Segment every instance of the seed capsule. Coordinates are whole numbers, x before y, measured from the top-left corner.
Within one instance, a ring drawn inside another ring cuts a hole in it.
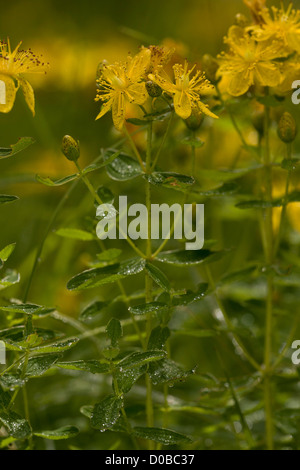
[[[281,117],[278,127],[278,135],[281,140],[285,143],[290,143],[294,141],[296,137],[297,133],[297,127],[296,122],[294,118],[289,112],[285,112]]]
[[[80,148],[79,141],[74,141],[76,140],[72,137],[68,135],[67,135],[63,137],[62,144],[62,151],[66,158],[71,161],[76,161],[79,159],[80,155]]]
[[[146,82],[146,88],[148,93],[150,97],[155,98],[159,97],[162,93],[162,89],[157,84],[150,80]]]

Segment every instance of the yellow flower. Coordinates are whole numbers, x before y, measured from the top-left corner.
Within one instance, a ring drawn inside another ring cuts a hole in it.
[[[300,75],[300,59],[299,55],[292,56],[292,57],[282,63],[281,67],[283,79],[279,86],[274,89],[275,94],[284,95],[290,93],[292,89],[292,85],[294,81],[299,79]]]
[[[151,58],[148,73],[156,74],[160,69],[160,67],[162,67],[166,65],[170,60],[175,51],[175,48],[169,48],[162,46],[149,46],[149,49],[151,53]]]
[[[219,118],[209,110],[207,105],[203,104],[200,100],[200,94],[207,92],[212,86],[203,73],[197,71],[191,78],[190,76],[193,71],[195,66],[190,70],[188,70],[188,64],[186,61],[184,65],[176,64],[173,67],[175,79],[175,83],[173,83],[167,75],[164,77],[159,73],[154,75],[150,74],[149,78],[156,83],[167,93],[173,96],[175,111],[181,118],[186,119],[191,116],[193,108],[197,108],[203,113],[214,118]]]
[[[272,7],[273,18],[269,9],[264,8],[260,13],[263,21],[261,25],[252,28],[256,41],[274,40],[275,39],[282,42],[285,48],[287,48],[289,53],[295,51],[300,52],[300,10],[292,10],[292,5],[291,3],[285,12],[283,5],[280,9]]]
[[[150,50],[143,48],[141,52],[134,57],[129,57],[125,63],[116,63],[113,65],[103,65],[100,75],[97,81],[99,88],[95,100],[103,102],[102,108],[96,119],[98,119],[105,115],[108,111],[112,110],[113,121],[117,130],[122,130],[125,121],[126,105],[129,102],[139,105],[143,105],[147,99],[148,95],[146,90],[145,83],[141,81],[149,67],[151,54]]]
[[[5,113],[10,112],[14,104],[17,90],[21,87],[27,104],[33,115],[35,115],[35,100],[33,88],[27,80],[23,76],[23,74],[32,73],[40,73],[45,71],[48,64],[43,63],[41,59],[32,52],[31,49],[23,51],[24,50],[19,50],[21,43],[12,51],[11,51],[9,40],[5,42],[0,41],[0,83],[1,87],[0,104],[0,112]]]
[[[228,38],[225,38],[225,42],[229,45],[230,49],[229,53],[222,53],[218,57],[220,65],[218,72],[218,76],[224,76],[228,81],[228,93],[234,96],[240,96],[247,92],[252,85],[274,87],[279,85],[282,79],[280,68],[280,63],[273,60],[287,55],[279,43],[275,42],[270,43],[262,42],[258,42],[249,34],[240,27],[236,26],[232,26],[229,31]]]

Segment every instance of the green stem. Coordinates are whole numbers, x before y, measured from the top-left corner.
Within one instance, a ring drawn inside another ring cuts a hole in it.
[[[148,235],[146,243],[146,249],[147,259],[151,260],[152,256],[151,231],[151,186],[148,180],[146,180],[146,186],[145,190],[146,196],[146,204],[148,215]],[[152,396],[152,386],[151,379],[148,373],[146,375],[146,405],[147,427],[153,427],[154,423],[154,416]],[[152,141],[152,122],[150,122],[148,127],[147,142],[146,169],[146,174],[149,175],[151,174]],[[152,301],[152,280],[146,271],[145,278],[145,298],[147,303]],[[152,314],[148,313],[147,317],[146,336],[146,348],[149,340],[152,328]],[[153,442],[149,440],[149,450],[153,450],[155,448]]]
[[[291,169],[289,169],[287,175],[286,183],[284,200],[283,207],[281,213],[280,221],[276,243],[275,245],[273,257],[276,258],[279,249],[283,231],[286,215],[288,202],[288,198],[290,186],[291,176]],[[286,145],[287,159],[287,160],[291,160],[292,156],[292,144],[290,143]]]
[[[132,428],[127,416],[124,406],[122,406],[121,411],[126,427],[128,433],[131,439],[134,446],[135,450],[139,450],[139,447],[136,439],[134,435],[133,436]],[[122,394],[120,392],[113,368],[113,363],[111,363],[112,371],[113,382],[114,384],[115,393],[119,398]]]
[[[261,371],[261,367],[260,366],[247,350],[243,343],[240,339],[238,335],[234,331],[234,327],[231,322],[230,318],[228,316],[224,305],[222,301],[218,295],[216,291],[216,286],[210,270],[209,266],[206,266],[206,271],[208,280],[211,288],[214,293],[214,295],[220,310],[221,310],[224,320],[228,329],[237,343],[241,349],[245,357],[249,362],[256,370]]]
[[[151,171],[153,171],[154,170],[161,153],[162,150],[164,146],[170,130],[171,126],[173,120],[174,112],[172,112],[169,119],[166,131],[164,134],[163,139],[162,137],[161,142],[154,159],[151,167]]]
[[[79,172],[81,178],[84,183],[93,197],[99,205],[103,205],[103,202],[93,186],[90,182],[88,178],[83,172],[77,161],[75,161],[75,164]],[[127,242],[132,248],[140,257],[145,258],[145,256],[143,252],[136,246],[128,236],[124,236]],[[117,223],[117,228],[119,228],[119,226]],[[122,231],[123,236],[125,235]]]
[[[222,105],[223,105],[227,112],[235,129],[239,136],[243,146],[246,147],[248,147],[248,145],[238,125],[234,115],[233,114],[223,98],[219,88],[217,84],[216,83],[215,87],[220,101]]]
[[[266,445],[268,450],[273,450],[274,446],[273,439],[273,435],[274,431],[273,426],[272,399],[272,373],[271,369],[272,355],[272,337],[273,315],[273,274],[271,268],[273,261],[273,240],[272,211],[272,207],[266,208],[263,225],[265,245],[265,258],[267,270],[267,287],[266,310],[265,338],[264,357],[264,394],[265,416],[266,426],[265,424],[266,440]],[[270,151],[269,131],[270,121],[270,110],[266,106],[265,113],[265,149],[264,158],[265,180],[266,201],[272,201],[272,173]]]
[[[125,126],[124,127],[124,132],[129,142],[134,153],[138,160],[143,171],[147,171],[146,170],[144,163],[132,137]]]

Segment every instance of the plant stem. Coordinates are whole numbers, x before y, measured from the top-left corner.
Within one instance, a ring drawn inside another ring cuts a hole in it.
[[[281,213],[280,221],[276,243],[274,248],[274,252],[273,256],[275,260],[276,257],[279,249],[285,221],[287,208],[289,191],[290,186],[291,174],[291,169],[289,169],[287,175],[285,193],[283,207]],[[290,143],[286,144],[287,160],[291,160],[292,156],[292,144]]]
[[[98,204],[102,206],[103,202],[93,186],[90,182],[88,178],[83,172],[77,161],[76,160],[75,164],[79,172],[80,176],[82,180],[85,184],[91,194]],[[125,237],[127,238],[125,238],[127,242],[132,248],[140,257],[145,258],[145,256],[143,252],[136,246],[128,236]],[[124,237],[124,233],[122,232],[122,233]],[[119,228],[118,225],[117,223],[117,227]]]
[[[151,231],[151,186],[148,180],[146,180],[146,186],[145,190],[146,196],[146,204],[148,215],[148,236],[146,242],[146,251],[147,259],[151,260],[152,256]],[[147,427],[153,427],[154,423],[154,416],[152,396],[152,386],[151,379],[148,373],[146,375],[146,403]],[[146,169],[146,175],[151,175],[152,138],[152,122],[150,122],[148,127],[147,142]],[[145,278],[145,299],[147,303],[152,301],[152,280],[146,271]],[[152,315],[150,311],[147,316],[146,337],[146,348],[149,340],[152,328]],[[153,450],[155,448],[153,442],[149,440],[149,450]]]
[[[265,423],[266,445],[268,450],[273,450],[273,430],[272,401],[271,373],[272,351],[272,334],[273,312],[272,299],[273,301],[273,274],[271,268],[273,261],[273,244],[272,207],[268,207],[265,212],[263,225],[265,244],[265,257],[267,272],[267,287],[266,310],[265,338],[264,357],[264,387]],[[270,110],[266,105],[265,112],[265,151],[264,156],[265,178],[265,183],[266,201],[272,202],[272,172],[270,154],[269,127],[270,125]]]
[[[132,137],[128,131],[125,125],[124,126],[124,132],[130,144],[132,149],[138,160],[143,171],[147,171],[146,170],[144,163]]]
[[[171,112],[166,131],[164,134],[163,139],[162,137],[161,142],[155,157],[152,164],[151,168],[152,172],[154,170],[160,155],[162,150],[164,146],[168,135],[170,130],[171,126],[173,120],[174,112]]]
[[[245,357],[249,362],[256,370],[261,371],[261,367],[260,366],[247,350],[243,343],[234,331],[234,328],[229,317],[228,316],[226,310],[222,301],[218,295],[216,291],[216,286],[210,270],[209,266],[206,266],[206,272],[207,276],[210,286],[214,293],[214,295],[220,310],[221,310],[224,320],[228,329],[232,335],[232,336],[241,349]]]
[[[245,147],[249,146],[248,145],[236,121],[235,117],[228,106],[227,105],[223,98],[219,88],[217,84],[216,83],[215,87],[220,101],[226,110],[230,118],[235,129],[239,136],[243,146]]]

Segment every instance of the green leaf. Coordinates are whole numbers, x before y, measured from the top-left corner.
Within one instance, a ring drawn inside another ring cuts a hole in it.
[[[8,203],[13,202],[19,199],[17,196],[9,195],[0,195],[0,204],[4,204]]]
[[[143,352],[135,352],[131,354],[123,359],[118,363],[118,368],[124,370],[133,368],[144,365],[145,364],[162,359],[165,355],[166,354],[164,351],[150,350],[149,351]]]
[[[6,306],[2,306],[1,305],[0,310],[7,311],[13,313],[18,313],[29,314],[38,315],[38,316],[47,314],[51,313],[56,310],[53,308],[47,308],[39,305],[26,303],[27,304],[23,304],[21,303],[19,304],[13,304]]]
[[[26,372],[25,377],[37,377],[41,376],[55,364],[62,356],[61,354],[44,354],[46,355],[36,356],[29,358],[27,367],[26,368]],[[20,370],[22,370],[24,363],[23,361],[19,367]]]
[[[148,343],[148,347],[147,345],[148,350],[162,350],[171,333],[168,327],[164,327],[158,326],[151,331],[150,337]]]
[[[97,193],[101,201],[106,204],[113,204],[114,200],[114,195],[110,189],[106,187],[102,186],[101,186],[97,189]],[[96,200],[96,207],[99,205]]]
[[[0,383],[3,389],[7,391],[12,391],[16,389],[17,388],[23,387],[26,381],[22,379],[19,372],[18,371],[16,375],[7,373],[3,374],[0,378]]]
[[[96,255],[98,260],[104,262],[109,262],[118,258],[119,258],[122,253],[122,250],[113,248],[104,251]]]
[[[80,315],[79,318],[80,321],[85,322],[92,319],[96,316],[100,314],[101,312],[108,304],[107,302],[99,301],[95,301],[83,310]]]
[[[142,366],[135,367],[130,369],[122,370],[118,370],[115,374],[115,378],[117,381],[118,387],[120,392],[123,393],[128,393],[137,380],[145,373],[147,369],[146,365],[142,365]]]
[[[137,315],[144,315],[150,313],[155,313],[159,312],[168,308],[168,305],[165,304],[161,302],[151,302],[139,305],[138,305],[134,307],[129,307],[129,309],[128,309],[132,314]]]
[[[6,276],[0,280],[0,290],[6,289],[7,288],[19,282],[20,280],[20,274],[15,271],[16,270],[7,270],[6,272]]]
[[[54,353],[59,352],[66,351],[72,348],[79,342],[79,338],[73,338],[75,339],[71,339],[58,342],[50,344],[51,345],[41,346],[37,347],[33,349],[34,352],[49,353]]]
[[[59,228],[55,233],[60,236],[64,238],[86,241],[94,240],[95,236],[92,234],[86,231],[78,229],[72,228]]]
[[[6,429],[9,435],[17,439],[25,439],[31,435],[31,429],[29,423],[24,419],[14,412],[10,411],[9,412],[5,411],[0,411],[0,420]]]
[[[94,407],[91,405],[85,405],[80,408],[80,413],[89,419],[91,419]]]
[[[45,439],[56,440],[60,440],[72,438],[78,435],[79,431],[78,427],[73,426],[69,425],[71,426],[65,426],[55,430],[46,431],[34,432],[34,435]]]
[[[152,264],[148,262],[147,262],[145,267],[147,272],[157,285],[167,292],[170,292],[171,288],[169,281],[166,276],[159,268]]]
[[[1,261],[6,262],[13,252],[15,248],[16,244],[17,243],[13,243],[9,245],[8,245],[0,251],[0,260],[3,260]]]
[[[172,384],[172,385],[176,382],[180,381],[184,381],[187,377],[194,373],[194,371],[185,371],[178,365],[173,361],[169,359],[163,359],[163,360],[150,364],[149,371],[152,383],[155,385],[166,383]]]
[[[194,302],[198,301],[204,298],[208,289],[208,284],[204,283],[203,283],[198,286],[198,287],[196,292],[189,291],[185,294],[178,296],[174,296],[172,300],[172,305],[175,306],[180,306],[187,305]]]
[[[122,337],[123,333],[122,327],[120,322],[118,319],[112,318],[109,322],[106,328],[106,333],[111,342],[111,347],[116,347],[118,344],[119,339]]]
[[[48,177],[43,177],[39,175],[36,175],[36,180],[44,185],[52,187],[59,186],[66,184],[79,178],[81,176],[77,173],[71,175],[55,180],[54,180]],[[95,171],[104,167],[114,160],[119,154],[119,152],[114,152],[116,153],[111,154],[109,158],[104,162],[98,163],[94,163],[90,165],[83,170],[83,174],[87,174],[91,172]]]
[[[1,386],[0,388],[0,410],[8,408],[11,400],[11,394],[8,392],[3,390]]]
[[[116,159],[112,162],[107,165],[106,170],[108,174],[111,179],[119,181],[123,181],[130,180],[144,173],[140,165],[137,160],[134,159],[128,155],[124,153],[120,153]],[[109,157],[116,151],[112,149],[105,152],[104,156],[105,162]]]
[[[52,180],[50,177],[44,177],[40,175],[36,175],[36,180],[40,183],[46,186],[53,187],[57,186],[61,186],[77,179],[80,176],[77,174],[73,174],[56,180]]]
[[[161,252],[157,257],[157,261],[164,263],[169,264],[180,266],[188,266],[200,264],[205,264],[214,262],[220,259],[224,254],[224,252],[213,252],[206,249],[200,250],[193,250],[189,251],[185,250],[181,250],[165,252]]]
[[[134,118],[128,118],[130,119],[126,119],[126,123],[127,122],[136,126],[144,126],[148,124],[149,124],[150,121],[149,120],[145,120]]]
[[[196,148],[200,148],[204,146],[205,144],[205,142],[201,141],[199,138],[193,139],[189,137],[187,137],[180,141],[181,145],[182,144],[190,146]]]
[[[146,427],[134,427],[133,430],[134,435],[139,438],[149,440],[160,443],[164,445],[177,445],[186,443],[187,444],[192,442],[190,438],[186,436],[173,431],[167,429]]]
[[[227,182],[217,188],[210,190],[204,191],[200,191],[192,190],[193,194],[196,194],[202,197],[216,197],[228,195],[233,194],[238,190],[239,186],[234,182]]]
[[[135,258],[130,260],[120,263],[108,266],[87,270],[75,276],[68,282],[67,287],[70,290],[81,290],[100,286],[117,281],[126,277],[140,273],[144,270],[145,266],[145,260],[139,258]]]
[[[99,403],[97,403],[94,407],[91,418],[91,423],[92,427],[97,429],[102,432],[113,427],[120,415],[121,409],[123,406],[123,398],[113,395],[109,396]]]
[[[66,362],[62,362],[56,363],[56,366],[63,369],[74,370],[89,372],[95,374],[99,374],[106,373],[110,371],[110,367],[108,364],[95,360],[87,360],[89,361],[79,360],[81,361]]]
[[[242,168],[231,170],[217,170],[201,169],[201,172],[199,172],[198,179],[201,181],[205,181],[220,182],[224,183],[230,181],[243,177],[255,171],[259,170],[263,167],[260,163],[250,168]]]
[[[154,172],[149,175],[143,175],[152,185],[164,187],[177,190],[184,190],[195,183],[195,181],[192,177],[175,173],[167,172]]]
[[[276,207],[280,207],[282,204],[281,200],[268,201],[258,200],[254,200],[250,201],[246,201],[236,204],[236,207],[240,209],[264,209]]]
[[[29,137],[23,137],[18,140],[16,144],[11,145],[10,148],[0,148],[0,159],[10,157],[24,150],[35,142],[33,138]]]

